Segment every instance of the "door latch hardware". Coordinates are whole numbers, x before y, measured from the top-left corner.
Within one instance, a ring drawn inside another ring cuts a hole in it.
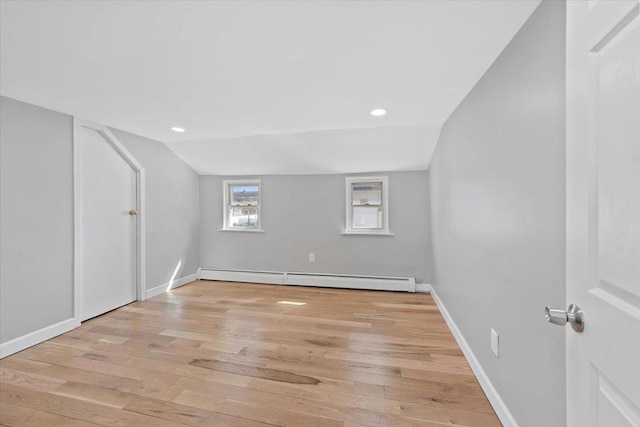
[[[584,318],[583,313],[579,306],[571,304],[566,311],[560,308],[549,307],[545,307],[545,318],[550,323],[560,325],[565,325],[568,321],[574,330],[581,333],[584,329]]]

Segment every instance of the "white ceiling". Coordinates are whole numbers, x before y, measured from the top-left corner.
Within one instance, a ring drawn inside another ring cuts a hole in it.
[[[388,127],[317,131],[288,134],[254,136],[224,139],[166,143],[170,148],[189,163],[196,172],[203,175],[211,174],[230,175],[309,174],[350,173],[403,170],[426,170],[428,165],[440,132],[440,127],[414,126]]]
[[[426,169],[441,126],[538,5],[540,0],[524,1],[224,1],[1,1],[0,44],[0,94],[104,124],[164,142],[201,174],[316,173]],[[375,118],[367,113],[374,107],[388,108],[388,116]],[[180,135],[168,130],[173,125],[182,125],[188,131]],[[343,157],[352,152],[358,161]]]

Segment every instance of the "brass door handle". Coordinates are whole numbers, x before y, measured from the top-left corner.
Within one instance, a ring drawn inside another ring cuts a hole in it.
[[[138,212],[136,211],[138,210],[132,209],[128,211],[129,215],[133,216],[137,215]]]

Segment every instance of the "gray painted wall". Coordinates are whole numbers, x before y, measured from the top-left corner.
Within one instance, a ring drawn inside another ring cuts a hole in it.
[[[73,128],[72,117],[0,96],[0,334],[2,343],[73,317],[73,189],[72,138]]]
[[[73,117],[0,96],[0,158],[1,162],[0,237],[0,339],[2,343],[73,317]],[[199,224],[199,176],[162,143],[123,132],[114,130],[116,136],[145,168],[147,180],[147,243],[147,289],[169,282],[178,262],[183,260],[177,278],[194,273],[199,264],[198,228]]]
[[[161,142],[114,129],[113,134],[145,168],[146,176],[146,269],[147,289],[167,283],[180,263],[176,278],[195,273],[199,265],[199,176]]]
[[[223,224],[223,180],[228,178],[217,176],[200,176],[201,235],[200,254],[202,267],[280,271],[295,271],[418,277],[429,283],[431,279],[431,263],[429,205],[429,188],[427,174],[423,172],[372,173],[367,175],[389,175],[390,201],[390,230],[395,236],[363,236],[341,235],[345,221],[345,175],[296,175],[259,177],[262,181],[262,209],[264,233],[255,233],[219,231]],[[316,252],[316,263],[308,262],[308,252]]]
[[[564,69],[565,37],[565,2],[544,1],[505,50],[445,124],[430,167],[435,273],[435,289],[501,396],[521,426],[560,426],[565,424],[565,330],[545,323],[543,312],[545,305],[565,306],[565,141],[564,137],[565,79]],[[490,328],[496,329],[500,335],[500,359],[490,352]]]

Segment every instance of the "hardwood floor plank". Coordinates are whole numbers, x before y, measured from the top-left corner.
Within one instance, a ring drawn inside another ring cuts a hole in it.
[[[0,390],[0,401],[27,408],[32,408],[57,415],[80,420],[105,426],[146,426],[150,427],[157,426],[166,427],[175,426],[176,422],[170,422],[152,417],[94,403],[63,396],[58,396],[43,392],[36,391],[3,384]],[[0,420],[3,420],[4,415],[0,415]]]
[[[66,382],[66,380],[62,380],[49,377],[42,375],[27,373],[7,368],[0,368],[0,383],[5,384],[9,384],[25,388],[37,390],[49,390],[57,388]]]
[[[187,330],[181,330],[165,329],[160,334],[165,336],[188,339],[202,342],[201,347],[207,349],[211,349],[221,351],[226,351],[219,348],[222,346],[232,346],[232,353],[238,353],[243,348],[251,344],[245,340],[241,340],[230,338],[221,338],[209,333],[192,332]]]
[[[78,383],[71,381],[67,381],[62,385],[49,391],[49,393],[61,396],[64,396],[84,401],[97,403],[103,405],[121,409],[136,397],[134,394],[124,392],[113,389],[109,389],[93,385]]]
[[[24,359],[19,358],[20,352],[10,357],[5,358],[0,361],[0,367],[18,370],[20,371],[31,372],[33,373],[39,370],[52,366],[51,364],[42,362],[35,361]]]
[[[134,379],[139,379],[161,385],[169,385],[177,380],[177,376],[169,373],[154,371],[106,362],[88,359],[80,357],[53,353],[36,351],[34,350],[26,355],[33,360],[42,361],[54,364],[59,365],[83,369],[116,376]]]
[[[435,362],[428,360],[414,360],[400,359],[391,357],[375,356],[367,355],[356,353],[352,353],[348,351],[329,351],[324,357],[331,359],[345,360],[352,362],[360,362],[378,365],[389,366],[394,366],[400,368],[408,368],[428,370],[450,373],[471,373],[470,368],[464,359],[450,360],[446,360]]]
[[[66,366],[52,365],[41,371],[40,374],[53,378],[101,387],[139,395],[149,397],[167,400],[173,399],[179,392],[165,386],[138,380],[110,375]]]
[[[321,380],[312,377],[300,375],[285,371],[239,364],[206,359],[195,359],[188,364],[194,366],[196,366],[211,370],[231,373],[274,381],[296,384],[310,384],[314,385],[318,384]]]
[[[196,408],[175,403],[139,397],[135,399],[124,408],[128,411],[145,415],[169,422],[182,424],[192,426],[225,426],[229,427],[244,426],[259,426],[264,427],[265,423],[254,422],[243,418]]]
[[[186,378],[182,378],[175,385],[184,388],[186,392],[198,395],[207,396],[217,399],[241,401],[262,406],[288,408],[286,409],[304,414],[319,416],[339,420],[343,418],[342,406],[322,401],[306,399],[298,396],[290,396],[253,389],[245,387],[240,387],[227,384],[223,386],[217,382],[209,381],[200,381]]]
[[[501,425],[430,295],[341,289],[292,287],[225,282],[197,281],[145,301],[138,301],[85,322],[79,328],[1,360],[0,368],[0,426],[88,426],[230,426],[431,427],[492,427]],[[277,304],[284,300],[305,302],[300,306]]]
[[[427,420],[412,418],[402,417],[398,415],[378,412],[374,410],[365,410],[357,408],[353,408],[348,410],[345,416],[345,425],[349,425],[361,427],[443,427],[451,427],[455,424],[444,422],[440,422],[436,420]],[[472,426],[455,426],[458,427],[474,427]]]
[[[213,396],[208,394],[203,394],[191,391],[192,390],[184,390],[176,396],[171,402],[175,403],[211,411],[215,411],[219,405],[226,400],[226,398]]]
[[[100,425],[67,417],[49,413],[33,408],[27,408],[0,401],[0,418],[2,422],[0,426],[17,427],[25,426],[52,427],[94,427]]]
[[[272,406],[260,406],[242,402],[226,400],[215,409],[221,413],[282,427],[297,427],[301,426],[310,427],[342,427],[344,423],[338,420],[298,413]]]

